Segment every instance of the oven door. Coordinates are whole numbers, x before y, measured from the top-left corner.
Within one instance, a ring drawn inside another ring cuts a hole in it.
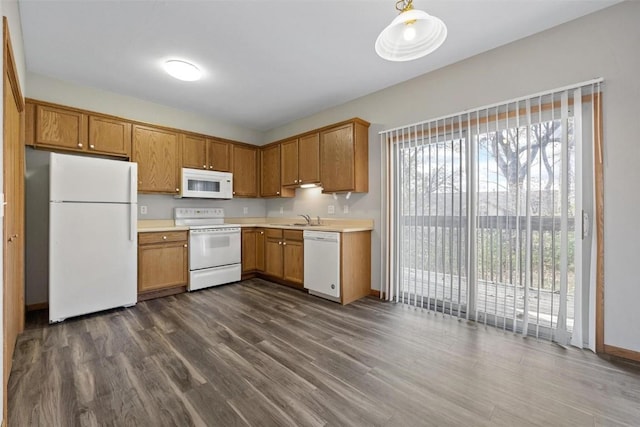
[[[241,261],[241,234],[239,228],[236,227],[232,228],[227,228],[195,230],[190,230],[189,270],[196,270],[221,266],[240,263]]]

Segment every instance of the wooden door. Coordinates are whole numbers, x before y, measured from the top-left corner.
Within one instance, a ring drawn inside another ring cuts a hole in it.
[[[87,115],[82,112],[44,105],[37,105],[35,116],[35,142],[36,146],[44,146],[54,148],[62,148],[78,150],[86,150],[87,140]]]
[[[125,157],[129,157],[131,152],[131,123],[125,121],[112,119],[98,116],[89,116],[89,140],[88,151],[93,152],[111,155],[116,155]]]
[[[197,169],[208,169],[207,160],[207,142],[206,138],[184,135],[182,142],[182,167]]]
[[[208,165],[210,170],[227,172],[231,172],[232,161],[232,144],[226,142],[213,139],[208,139]]]
[[[299,138],[298,149],[298,183],[320,183],[320,172],[319,133],[315,133],[313,134],[304,136]]]
[[[12,365],[13,354],[17,337],[24,327],[24,151],[23,140],[24,134],[21,128],[24,103],[15,67],[6,18],[3,18],[4,34],[3,127],[4,146],[3,151],[3,188],[6,204],[3,225],[3,347],[4,400],[3,425],[7,425],[7,387]]]
[[[242,229],[242,273],[253,271],[256,269],[256,256],[257,252],[256,247],[256,229]]]
[[[281,169],[281,186],[292,185],[297,185],[299,172],[298,167],[298,139],[287,141],[280,144],[281,150],[281,159],[280,163]]]
[[[237,145],[233,145],[233,193],[235,197],[258,197],[257,170],[258,150],[255,148]]]
[[[175,194],[179,192],[179,174],[180,170],[178,162],[179,156],[178,133],[145,126],[133,125],[133,145],[132,160],[138,163],[138,192]]]
[[[355,183],[353,124],[348,124],[333,129],[322,132],[320,140],[320,150],[321,180],[324,192],[353,191]]]
[[[280,145],[273,145],[261,151],[261,189],[260,193],[261,197],[276,197],[280,195],[281,182],[280,177]]]

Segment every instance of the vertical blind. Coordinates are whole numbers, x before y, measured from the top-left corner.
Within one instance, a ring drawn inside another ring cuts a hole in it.
[[[591,107],[594,94],[600,94],[602,79],[587,82],[382,132],[381,136],[386,152],[388,237],[385,298],[392,300],[521,333],[568,343],[592,346],[593,301],[592,256],[595,246],[587,218],[594,218],[592,135],[599,111]]]

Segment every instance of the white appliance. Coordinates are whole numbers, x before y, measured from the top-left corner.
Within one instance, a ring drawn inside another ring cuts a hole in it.
[[[50,157],[49,250],[49,323],[59,322],[71,317],[117,307],[135,305],[137,298],[137,163],[52,153]]]
[[[177,198],[200,198],[231,199],[233,196],[233,182],[232,173],[183,168],[181,178],[181,190],[179,195],[175,196]]]
[[[181,226],[189,226],[189,264],[190,278],[187,290],[191,291],[238,281],[241,279],[241,230],[238,224],[224,224],[224,208],[175,208],[174,213],[175,224]]]
[[[340,233],[336,232],[328,232],[304,230],[303,234],[304,244],[304,286],[311,294],[335,301],[340,303]]]

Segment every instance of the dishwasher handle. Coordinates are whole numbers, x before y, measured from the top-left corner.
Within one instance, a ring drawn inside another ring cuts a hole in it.
[[[340,233],[336,232],[311,231],[306,231],[306,229],[303,233],[303,240],[314,241],[339,242],[340,240]]]

